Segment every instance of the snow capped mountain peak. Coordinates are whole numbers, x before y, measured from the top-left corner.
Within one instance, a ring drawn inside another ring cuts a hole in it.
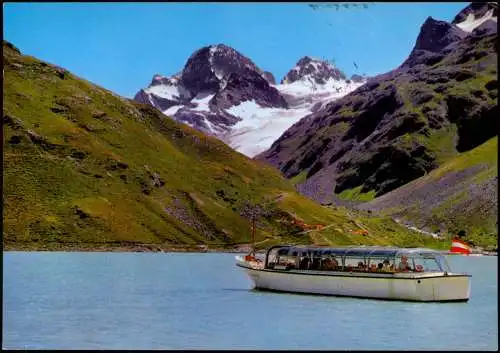
[[[309,107],[314,110],[324,105],[327,101],[336,99],[349,93],[366,82],[366,77],[354,75],[350,81],[342,71],[338,69],[330,62],[308,56],[303,56],[297,63],[287,74],[280,84],[275,86],[287,99],[290,106],[295,108],[299,108]]]
[[[272,74],[257,67],[254,62],[229,46],[222,44],[214,44],[196,50],[188,59],[182,71],[175,75],[168,77],[158,74],[154,75],[150,85],[138,92],[134,99],[139,102],[152,105],[175,120],[182,122],[207,134],[216,136],[237,150],[251,157],[267,149],[283,132],[297,121],[330,102],[347,94],[367,81],[362,77],[358,80],[347,80],[344,74],[328,62],[307,56],[300,59],[281,84],[277,85]]]
[[[307,81],[315,84],[324,85],[329,79],[340,80],[345,80],[346,78],[345,74],[327,61],[305,56],[298,61],[295,67],[288,72],[281,82],[283,84],[292,83],[300,80],[303,81]]]

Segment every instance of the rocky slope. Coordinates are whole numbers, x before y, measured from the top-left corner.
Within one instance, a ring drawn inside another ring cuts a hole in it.
[[[348,80],[342,72],[326,62],[306,57],[300,59],[296,66],[286,75],[281,84],[276,85],[273,75],[260,69],[252,61],[235,50],[222,44],[202,48],[193,53],[180,73],[171,77],[156,75],[148,87],[139,91],[135,97],[135,101],[152,105],[175,120],[189,125],[205,133],[219,138],[237,150],[247,155],[252,156],[267,149],[278,136],[294,123],[304,116],[319,108],[322,102],[343,96],[364,83],[367,79],[355,76],[355,80]]]
[[[344,199],[355,198],[365,200],[382,195],[426,174],[457,154],[473,149],[497,134],[497,32],[485,31],[481,26],[489,21],[496,21],[496,4],[483,4],[483,6],[470,5],[451,23],[428,18],[422,26],[414,48],[405,62],[398,68],[388,73],[372,78],[369,82],[348,95],[328,105],[294,124],[266,151],[257,157],[277,167],[289,178],[294,178],[300,192],[322,202],[340,202]],[[470,26],[472,20],[477,27]]]
[[[498,199],[498,138],[494,137],[483,144],[448,161],[428,174],[371,201],[358,205],[359,209],[368,210],[408,221],[420,228],[431,232],[444,234],[449,231],[455,234],[462,230],[466,232],[465,240],[490,249],[495,249],[497,245]]]
[[[383,244],[440,246],[439,242],[408,231],[389,219],[371,218],[341,210],[322,207],[297,194],[290,183],[273,168],[239,154],[217,139],[170,119],[151,106],[125,99],[74,75],[64,69],[21,54],[12,44],[3,42],[4,77],[3,104],[3,249],[55,249],[164,248],[207,245],[211,248],[230,247],[251,241],[250,215],[252,210],[257,211],[256,236],[260,248],[278,242],[338,244]],[[322,232],[295,234],[304,229],[297,224],[298,219],[310,224],[336,224]],[[357,232],[361,226],[371,231],[365,236]]]

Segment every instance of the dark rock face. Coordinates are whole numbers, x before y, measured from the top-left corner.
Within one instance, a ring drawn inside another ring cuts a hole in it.
[[[429,16],[422,26],[414,49],[417,50],[425,50],[433,52],[438,52],[451,43],[460,40],[466,36],[465,32],[452,24],[442,21],[436,20]]]
[[[332,78],[338,80],[345,80],[346,76],[343,72],[329,64],[328,62],[314,59],[308,56],[305,56],[298,61],[295,68],[289,71],[281,82],[282,83],[292,83],[304,78],[307,75],[311,80],[317,84],[325,84],[328,79]]]
[[[355,74],[351,76],[351,80],[354,82],[361,82],[365,80],[365,78],[364,77],[360,75]]]
[[[216,92],[222,87],[223,78],[233,73],[241,74],[246,70],[255,71],[262,75],[263,73],[252,61],[226,45],[220,44],[215,46],[203,47],[191,55],[186,64],[183,70],[180,78],[180,82],[185,88],[191,92],[193,96],[201,92]]]
[[[497,78],[497,33],[478,33],[467,35],[456,26],[429,18],[423,26],[415,47],[404,65],[388,73],[371,78],[367,83],[339,100],[329,104],[301,120],[288,129],[269,149],[255,157],[278,167],[289,179],[306,170],[307,179],[296,187],[300,192],[320,202],[338,202],[338,193],[360,187],[362,192],[374,191],[379,196],[406,184],[439,166],[446,157],[472,149],[487,141],[498,133]]]
[[[456,26],[447,22],[436,20],[429,16],[422,26],[414,48],[410,54],[409,58],[403,63],[402,67],[413,67],[419,64],[432,65],[442,60],[443,55],[439,54],[442,50],[453,43],[459,41],[465,37],[468,34]]]
[[[462,152],[467,151],[485,142],[498,134],[498,120],[499,112],[498,105],[476,105],[470,110],[470,114],[457,122],[459,140],[456,147],[458,152]]]
[[[497,33],[497,22],[496,22],[492,20],[488,20],[484,22],[473,31],[473,35],[480,36],[492,34]]]
[[[239,73],[231,73],[227,79],[227,83],[223,90],[216,94],[211,103],[216,107],[225,109],[230,107],[252,99],[261,106],[266,107],[274,107],[287,108],[288,106],[286,101],[281,95],[276,88],[270,86],[267,80],[257,73],[247,68]]]
[[[429,51],[423,50],[414,50],[403,64],[402,67],[413,67],[419,65],[427,65],[429,66],[437,63],[443,59],[444,55],[440,53],[434,53]]]
[[[265,71],[264,71],[263,75],[266,80],[267,80],[269,84],[274,85],[276,84],[276,81],[274,76],[271,72]]]
[[[158,95],[150,94],[146,93],[142,88],[133,99],[139,103],[155,105],[159,110],[163,111],[173,106],[177,105],[182,104],[182,100],[173,100],[157,96]]]
[[[218,90],[220,85],[220,79],[217,78],[210,62],[211,58],[210,47],[204,47],[194,53],[188,60],[186,64],[181,77],[181,81],[184,87],[186,87],[194,96],[200,92],[214,92]]]
[[[181,108],[175,115],[176,120],[196,128],[198,130],[210,135],[226,132],[231,126],[237,123],[241,119],[233,116],[224,111],[207,112],[197,111]]]
[[[362,158],[354,155],[352,160],[346,160],[343,164],[339,165],[337,169],[347,169],[346,173],[341,174],[337,181],[335,188],[335,193],[339,193],[344,190],[363,185],[361,192],[367,192],[371,190],[376,190],[376,196],[382,195],[423,175],[427,172],[436,167],[433,156],[429,155],[424,146],[420,145],[416,145],[410,150],[404,149],[389,145],[379,147],[369,159]],[[344,165],[357,165],[356,169],[350,168]]]
[[[347,140],[354,139],[359,143],[373,133],[376,128],[384,118],[392,114],[397,109],[404,104],[396,89],[392,86],[389,90],[376,93],[360,115],[358,115],[357,119],[351,122],[349,128],[342,139]]]

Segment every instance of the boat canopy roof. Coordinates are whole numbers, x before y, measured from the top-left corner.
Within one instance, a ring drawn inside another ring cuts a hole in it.
[[[332,255],[341,256],[364,257],[375,257],[379,256],[383,257],[410,256],[412,257],[417,256],[432,256],[432,257],[441,255],[441,252],[435,250],[424,248],[405,248],[376,246],[360,246],[362,247],[352,246],[339,248],[296,245],[277,245],[272,247],[268,250],[268,254],[273,249],[283,250],[287,249],[292,251],[298,251],[311,253],[315,255]]]

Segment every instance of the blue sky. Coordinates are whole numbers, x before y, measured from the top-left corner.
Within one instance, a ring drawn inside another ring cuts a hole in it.
[[[4,39],[10,41],[24,53],[63,67],[84,78],[126,97],[132,97],[139,89],[148,86],[154,73],[169,75],[180,72],[191,53],[205,45],[223,43],[232,47],[251,59],[260,67],[272,72],[278,81],[305,55],[322,58],[334,59],[337,66],[349,76],[355,73],[373,75],[389,71],[402,63],[413,47],[421,25],[429,15],[440,20],[450,21],[467,3],[370,3],[368,8],[312,10],[306,3],[51,3],[4,3]]]

